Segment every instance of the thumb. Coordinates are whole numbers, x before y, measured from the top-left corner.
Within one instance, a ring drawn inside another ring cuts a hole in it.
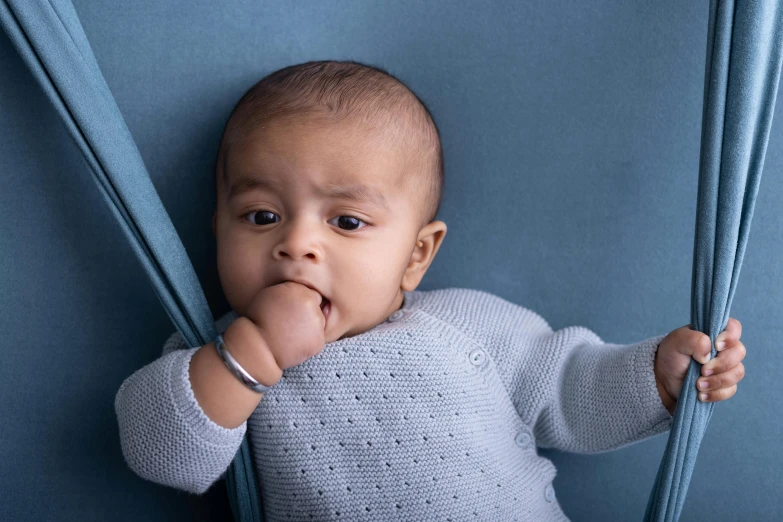
[[[692,358],[702,364],[705,364],[711,360],[711,355],[712,343],[709,336],[700,331],[692,330],[688,345],[690,349],[690,354]]]
[[[678,361],[677,366],[681,364],[688,368],[691,358],[702,364],[706,364],[710,359],[711,351],[711,342],[709,336],[700,331],[691,329],[690,325],[686,325],[671,332],[664,340],[666,344],[666,350],[678,355],[669,355]]]

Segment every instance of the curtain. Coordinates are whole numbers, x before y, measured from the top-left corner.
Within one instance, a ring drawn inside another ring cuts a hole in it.
[[[190,347],[201,346],[215,340],[218,332],[203,291],[181,241],[151,181],[140,154],[101,72],[70,0],[0,0],[0,23],[62,119],[88,164],[94,180],[141,263],[163,308]],[[236,521],[257,522],[263,520],[247,434],[226,474],[229,501]]]
[[[781,37],[783,30],[781,16],[781,0],[733,1],[712,0],[710,4],[706,61],[700,159],[691,294],[691,328],[708,334],[713,344],[712,357],[716,356],[715,339],[726,327],[747,241],[766,151],[781,70]],[[646,509],[644,522],[678,520],[681,512],[701,441],[711,418],[715,403],[698,401],[695,386],[703,365],[692,359],[678,401],[667,444]]]
[[[698,193],[691,296],[691,327],[709,335],[712,341],[726,326],[747,240],[766,150],[781,68],[781,0],[735,2],[710,0]],[[191,348],[215,340],[217,331],[206,300],[186,252],[153,186],[140,155],[100,71],[70,0],[0,0],[0,23],[62,119],[87,162],[96,183],[143,266],[164,309]],[[698,402],[695,384],[702,365],[692,360],[677,406],[669,438],[645,513],[645,521],[678,520],[701,443],[715,404]],[[246,436],[226,476],[229,498],[235,521],[246,522],[262,520],[260,500]]]

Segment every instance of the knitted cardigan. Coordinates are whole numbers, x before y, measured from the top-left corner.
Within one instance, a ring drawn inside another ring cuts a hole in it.
[[[569,521],[556,500],[552,482],[557,472],[551,460],[538,455],[537,447],[580,453],[600,453],[620,448],[669,430],[672,418],[660,400],[653,372],[654,356],[662,335],[632,345],[606,344],[590,329],[576,325],[555,331],[535,312],[484,291],[460,288],[405,292],[403,306],[382,323],[361,334],[326,344],[321,353],[284,372],[279,382],[265,394],[248,420],[232,430],[219,426],[206,416],[195,399],[189,380],[189,361],[198,348],[189,348],[177,331],[166,340],[162,355],[124,380],[115,398],[121,446],[127,465],[143,479],[200,495],[223,476],[238,449],[247,430],[266,521],[353,520],[463,521],[468,520]],[[238,315],[232,310],[217,321],[217,330],[222,333]]]

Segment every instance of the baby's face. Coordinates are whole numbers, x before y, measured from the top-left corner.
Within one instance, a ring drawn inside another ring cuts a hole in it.
[[[217,242],[217,265],[224,294],[234,310],[242,317],[255,295],[262,289],[293,279],[307,282],[331,303],[325,333],[327,343],[367,331],[383,321],[403,303],[403,290],[413,290],[418,283],[402,282],[416,247],[420,231],[417,188],[399,186],[398,182],[406,157],[393,142],[347,121],[335,123],[278,119],[252,132],[242,144],[231,147],[226,162],[227,186],[219,188],[213,226]]]

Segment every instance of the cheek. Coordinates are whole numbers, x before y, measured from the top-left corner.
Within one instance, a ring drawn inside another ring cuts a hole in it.
[[[409,258],[405,249],[400,246],[400,241],[390,238],[380,239],[372,244],[363,246],[359,252],[352,252],[347,249],[340,252],[339,266],[348,267],[340,272],[345,284],[353,288],[357,293],[378,296],[392,291],[399,286],[401,274],[403,272]]]
[[[263,278],[261,256],[246,245],[241,244],[235,241],[226,241],[218,245],[217,254],[217,267],[222,288],[227,300],[236,311],[244,310],[249,303],[260,289]]]

